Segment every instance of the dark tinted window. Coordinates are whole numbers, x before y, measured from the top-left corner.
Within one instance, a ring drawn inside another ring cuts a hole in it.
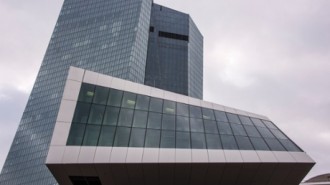
[[[203,119],[214,120],[215,120],[214,114],[212,109],[202,108]]]
[[[136,108],[136,109],[141,110],[148,110],[149,108],[149,104],[150,98],[147,96],[141,95],[137,95]]]
[[[106,104],[118,107],[121,106],[123,92],[115,89],[111,89],[109,94],[108,103]]]
[[[190,111],[190,117],[197,118],[202,118],[202,114],[201,109],[202,108],[190,105],[189,107]]]
[[[177,115],[179,115],[189,117],[189,109],[188,105],[180,103],[177,103]]]
[[[95,86],[90,84],[83,83],[81,86],[81,87],[79,95],[78,101],[87,102],[92,102],[94,96],[94,92]]]
[[[93,101],[93,103],[101,104],[105,104],[103,105],[107,104],[107,100],[109,92],[109,89],[104,87],[98,86],[96,86],[95,91],[95,95]]]
[[[161,113],[162,112],[162,108],[163,100],[156,98],[150,98],[150,105],[149,110],[153,112],[157,112]]]
[[[220,111],[216,110],[214,111],[216,118],[216,120],[219,121],[224,122],[228,122],[227,116],[226,116],[225,112]]]
[[[226,114],[228,118],[229,122],[234,123],[241,124],[241,123],[237,115],[235,114],[230,113],[226,113]]]

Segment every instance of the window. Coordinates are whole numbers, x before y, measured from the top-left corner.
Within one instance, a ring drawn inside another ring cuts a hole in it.
[[[109,92],[109,89],[104,87],[98,86],[96,86],[95,91],[95,95],[93,101],[93,103],[99,104],[103,104],[103,105],[107,104],[107,100]]]
[[[146,110],[146,112],[149,108],[149,104],[150,98],[148,96],[142,95],[137,95],[136,109],[141,110]]]
[[[177,116],[176,119],[176,130],[178,131],[182,131],[189,132],[190,130],[189,122],[189,118],[180,116]]]
[[[190,141],[190,133],[188,132],[176,132],[176,148],[191,148]]]
[[[120,109],[116,107],[112,107],[108,106],[105,111],[105,113],[103,121],[103,125],[117,125],[118,118]]]
[[[202,108],[203,118],[203,119],[214,120],[215,120],[215,119],[214,115],[213,110],[205,108]]]
[[[228,135],[221,135],[220,138],[221,136],[222,146],[223,144],[223,149],[238,149],[238,147],[235,140],[234,136]]]
[[[115,137],[114,146],[123,147],[128,147],[129,139],[129,137],[131,129],[126,127],[117,127],[117,129]]]
[[[190,124],[191,132],[204,132],[203,122],[202,119],[190,118]]]
[[[100,129],[102,127],[95,125],[87,125],[84,137],[83,144],[85,146],[97,146],[98,140]]]
[[[177,115],[188,117],[189,117],[189,109],[188,105],[180,103],[177,103]]]
[[[206,134],[206,138],[207,146],[208,149],[221,149],[222,147],[221,141],[220,140],[220,136],[216,134]]]
[[[130,140],[130,142],[129,146],[132,147],[143,147],[144,145],[145,129],[137,128],[132,128]]]
[[[120,111],[120,113],[118,123],[119,126],[124,126],[131,127],[132,123],[133,114],[133,110],[129,109],[124,109],[123,107]]]
[[[160,130],[148,129],[147,130],[146,134],[145,147],[158,148],[160,147]]]
[[[78,101],[87,102],[92,102],[94,96],[94,92],[95,86],[90,84],[83,83],[81,87],[80,93],[79,94]]]
[[[202,119],[202,115],[201,108],[199,107],[194,106],[190,105],[189,107],[190,111],[190,117],[194,118],[198,118]]]
[[[161,127],[161,116],[163,116],[159,113],[157,113],[149,112],[148,117],[148,123],[147,128],[158,129],[162,128]]]
[[[116,127],[112,126],[102,126],[100,136],[98,143],[99,146],[112,146],[113,144],[115,133]]]
[[[175,132],[173,131],[162,130],[161,135],[161,143],[160,147],[163,148],[175,148]]]
[[[162,119],[162,129],[165,130],[175,130],[175,116],[173,115],[169,115],[163,114]]]
[[[115,89],[111,89],[109,94],[108,103],[106,104],[113,106],[120,107],[122,99],[123,93],[124,92]]]
[[[219,121],[224,122],[228,122],[227,116],[226,116],[225,112],[220,111],[216,110],[214,111],[216,118],[216,120]]]
[[[144,111],[141,111],[137,110],[134,112],[133,127],[135,127],[146,128],[148,115],[148,112]]]
[[[161,113],[162,111],[162,106],[163,100],[156,98],[150,98],[150,105],[149,110],[153,112],[157,112]]]
[[[175,114],[176,110],[175,112],[176,108],[175,110],[176,105],[175,107],[175,102],[166,100],[164,100],[163,113],[170,114]]]
[[[218,134],[218,130],[216,122],[211,120],[204,120],[205,133],[209,133]]]
[[[136,102],[136,94],[127,92],[124,92],[122,104],[122,107],[134,109]]]
[[[237,115],[235,114],[230,113],[226,113],[226,114],[228,118],[229,122],[238,124],[242,124],[241,123]]]

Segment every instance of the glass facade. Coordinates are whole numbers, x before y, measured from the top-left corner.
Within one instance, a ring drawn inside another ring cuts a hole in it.
[[[139,83],[144,83],[145,68],[152,0],[123,1],[119,0],[99,0],[87,1],[65,0],[46,52],[33,88],[14,139],[0,176],[1,185],[48,185],[57,183],[47,168],[45,162],[55,123],[69,67],[73,66],[124,79]],[[104,92],[99,92],[92,101],[89,96],[84,97],[84,101],[94,104],[98,106],[86,104],[80,107],[79,114],[75,119],[80,122],[88,124],[86,128],[82,125],[77,125],[77,133],[87,131],[83,143],[87,145],[95,144],[94,135],[100,133],[104,135],[111,132],[111,124],[118,122],[111,116],[107,119],[108,129],[98,129],[105,124],[100,122],[98,115],[108,103],[103,101]],[[109,115],[116,114],[117,109],[105,109]],[[107,140],[96,140],[96,142],[111,142]],[[84,114],[92,109],[91,115]],[[113,137],[115,142],[117,137]]]
[[[149,39],[145,78],[145,84],[154,87],[202,99],[203,97],[203,38],[198,29],[192,21],[189,15],[153,3],[151,14]]]
[[[66,145],[91,146],[137,147],[158,148],[174,148],[209,149],[250,150],[285,151],[302,151],[288,138],[270,121],[230,113],[181,103],[147,96],[131,92],[127,92],[83,83],[81,89],[76,107],[72,124]]]

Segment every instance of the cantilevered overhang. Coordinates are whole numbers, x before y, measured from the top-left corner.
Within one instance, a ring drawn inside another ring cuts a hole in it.
[[[304,151],[282,151],[223,149],[167,148],[129,147],[99,146],[75,146],[67,145],[70,130],[82,83],[86,83],[120,90],[191,105],[264,120],[269,120],[267,117],[232,108],[181,95],[116,78],[77,68],[71,67],[69,72],[50,147],[46,162],[47,166],[60,184],[72,184],[72,178],[79,177],[95,177],[102,184],[118,185],[161,184],[169,185],[174,184],[203,184],[246,185],[250,184],[257,185],[298,185],[315,163]]]

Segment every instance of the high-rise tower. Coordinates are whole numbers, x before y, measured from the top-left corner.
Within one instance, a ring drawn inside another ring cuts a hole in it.
[[[132,1],[112,0],[105,1],[101,0],[86,1],[76,0],[65,0],[34,85],[13,142],[1,173],[0,180],[1,184],[31,184],[35,185],[56,184],[55,180],[44,165],[60,104],[69,66],[74,66],[138,83],[145,83],[160,88],[196,97],[202,98],[202,36],[186,13],[181,21],[170,23],[173,29],[168,30],[164,28],[165,23],[161,21],[158,28],[158,20],[167,20],[162,13],[156,13],[163,10],[154,7],[161,7],[153,4],[152,0],[136,0]],[[175,82],[179,79],[166,77],[173,74],[173,62],[180,61],[180,70],[184,70],[184,75],[180,76],[180,83]],[[147,46],[150,32],[150,41],[159,37],[165,38],[165,40],[158,39],[163,44],[159,46],[158,50]],[[147,57],[152,56],[154,51],[161,55],[163,59],[154,61],[149,57],[148,62],[154,66],[146,69]],[[146,82],[145,76],[150,74],[155,79],[160,79],[164,82],[156,81],[154,85]],[[163,7],[166,15],[175,16],[180,13]],[[151,33],[150,20],[155,21],[155,30]],[[153,69],[159,67],[164,68],[154,73]],[[184,28],[184,32],[175,29],[177,27]],[[160,49],[169,46],[173,48],[165,50]],[[166,58],[168,54],[172,55]]]

